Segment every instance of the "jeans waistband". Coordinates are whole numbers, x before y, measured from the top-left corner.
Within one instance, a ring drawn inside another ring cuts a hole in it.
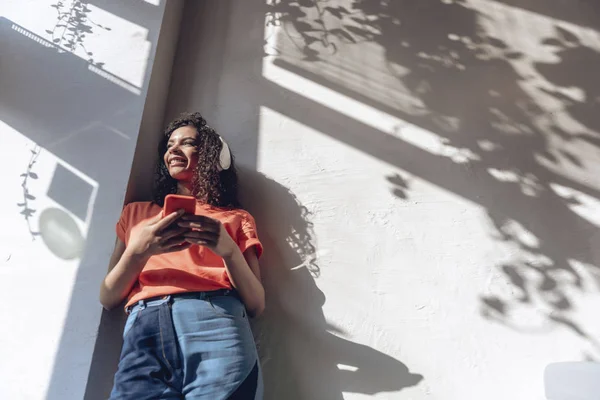
[[[178,300],[185,299],[193,299],[206,300],[213,297],[224,296],[233,296],[239,299],[239,296],[236,290],[232,289],[220,289],[213,291],[191,292],[187,292],[149,298],[141,300],[129,306],[125,310],[127,314],[129,314],[138,308],[143,310],[145,308],[149,306],[157,306],[166,303],[171,303]]]

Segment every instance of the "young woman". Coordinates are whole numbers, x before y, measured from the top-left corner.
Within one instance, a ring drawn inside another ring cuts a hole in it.
[[[255,344],[247,317],[259,315],[264,309],[265,300],[258,260],[262,252],[253,217],[240,208],[237,198],[237,175],[228,146],[198,113],[183,114],[169,125],[160,144],[154,202],[136,202],[125,206],[116,228],[118,239],[110,263],[110,270],[101,286],[100,301],[106,309],[111,309],[126,299],[125,310],[129,314],[123,333],[124,343],[110,399],[262,399],[262,380]],[[161,215],[165,195],[172,193],[194,196],[197,200],[194,215],[175,212],[169,215]]]

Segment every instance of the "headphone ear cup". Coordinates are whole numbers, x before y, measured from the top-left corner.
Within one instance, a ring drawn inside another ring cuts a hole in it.
[[[222,147],[219,158],[219,165],[221,170],[227,170],[230,168],[231,164],[231,153],[229,147],[225,141],[219,135],[219,138],[222,144]]]

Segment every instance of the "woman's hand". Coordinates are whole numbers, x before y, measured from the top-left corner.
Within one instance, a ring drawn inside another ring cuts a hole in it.
[[[137,225],[133,228],[127,245],[126,250],[130,255],[146,258],[158,254],[180,251],[190,247],[183,234],[189,231],[183,228],[173,227],[169,228],[173,223],[183,215],[183,209],[170,214],[163,218],[162,211],[157,215],[151,219]]]
[[[182,235],[189,230],[172,225],[183,214],[183,210],[162,217],[162,211],[154,217],[133,227],[126,247],[122,241],[118,240],[111,258],[110,270],[102,283],[100,293],[100,301],[105,308],[109,310],[121,303],[127,296],[136,282],[141,271],[150,257],[157,254],[179,251],[191,246]]]
[[[183,235],[189,243],[206,247],[219,256],[223,258],[226,270],[232,285],[237,291],[250,315],[257,316],[262,312],[265,306],[265,292],[260,280],[260,274],[257,257],[254,249],[249,249],[243,254],[236,243],[231,237],[221,222],[205,216],[191,215],[185,214],[178,223],[178,226],[190,230]]]
[[[182,228],[186,228],[187,232],[182,235],[188,243],[204,246],[223,258],[229,257],[238,249],[237,245],[228,233],[220,221],[204,216],[198,215],[191,215],[185,214],[177,225]]]

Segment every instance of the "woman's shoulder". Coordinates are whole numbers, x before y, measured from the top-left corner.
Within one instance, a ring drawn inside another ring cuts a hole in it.
[[[234,220],[245,221],[249,220],[253,221],[254,219],[252,215],[247,210],[240,208],[226,208],[210,207],[212,215],[218,219],[222,218],[230,220]]]
[[[250,212],[244,209],[240,208],[234,208],[230,210],[233,214],[241,218],[242,219],[253,219],[253,218]]]
[[[250,212],[244,209],[239,208],[231,209],[233,210],[231,211],[242,218],[252,218],[252,216]]]

